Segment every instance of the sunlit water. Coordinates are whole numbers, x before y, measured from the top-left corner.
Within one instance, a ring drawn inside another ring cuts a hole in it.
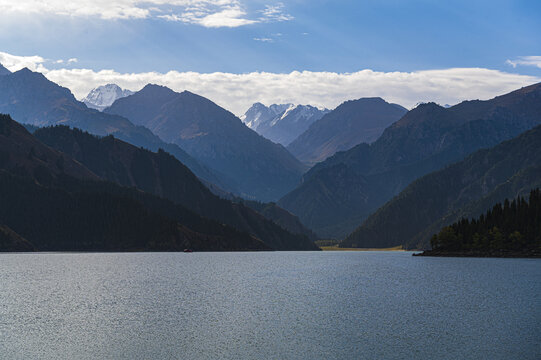
[[[377,359],[541,359],[541,259],[418,258],[402,252],[274,252],[259,253],[13,254],[0,254],[0,357],[7,359]]]

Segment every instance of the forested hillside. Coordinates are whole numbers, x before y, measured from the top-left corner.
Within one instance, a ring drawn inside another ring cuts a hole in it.
[[[436,172],[427,175],[415,181],[394,198],[379,209],[341,243],[343,247],[388,247],[400,245],[415,249],[428,249],[431,236],[442,228],[464,217],[478,216],[495,203],[527,193],[533,188],[541,187],[541,125],[513,139],[502,143],[490,149],[480,150],[461,161]]]
[[[139,148],[110,136],[100,138],[79,130],[61,126],[38,129],[33,135],[46,144],[74,158],[103,179],[125,186],[135,187],[146,192],[168,199],[189,209],[200,215],[254,235],[276,250],[313,250],[318,249],[309,238],[300,232],[296,233],[287,232],[288,226],[279,226],[244,204],[219,198],[208,190],[190,170],[174,157],[161,150],[156,153]],[[282,209],[282,217],[287,225],[287,217],[294,221],[292,215]]]
[[[491,147],[517,136],[541,123],[541,84],[535,84],[486,101],[466,101],[446,109],[434,103],[421,104],[385,130],[379,139],[371,144],[360,144],[347,151],[339,153],[316,165],[305,174],[301,185],[281,199],[277,204],[299,217],[303,223],[312,229],[320,236],[342,238],[359,226],[370,215],[414,181],[423,176],[462,159],[479,149]]]
[[[423,255],[463,255],[480,256],[484,255],[497,256],[536,256],[541,257],[541,193],[539,188],[530,192],[529,199],[519,197],[511,201],[506,199],[503,204],[499,203],[478,218],[474,219],[462,219],[443,229],[432,237],[431,242],[432,250],[426,251]]]

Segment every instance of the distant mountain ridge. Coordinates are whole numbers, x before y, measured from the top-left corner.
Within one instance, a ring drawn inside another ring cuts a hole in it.
[[[388,103],[380,98],[363,98],[345,102],[310,125],[308,129],[287,146],[288,150],[300,160],[311,165],[324,160],[339,151],[345,151],[360,143],[372,143],[383,133],[384,129],[402,117],[408,111],[399,105]]]
[[[25,69],[0,77],[0,113],[10,113],[13,118],[22,123],[40,127],[54,125],[66,125],[82,129],[96,135],[105,136],[113,133],[116,137],[133,144],[155,151],[161,148],[173,155],[192,170],[197,176],[230,192],[237,192],[236,186],[224,176],[213,171],[202,165],[177,145],[166,143],[147,128],[135,125],[127,119],[120,116],[111,115],[88,108],[81,102],[77,101],[69,90],[50,81],[42,74]]]
[[[267,123],[272,119],[282,115],[286,110],[294,105],[290,103],[284,104],[273,104],[267,107],[263,103],[257,102],[252,105],[240,118],[248,127],[255,131],[257,131],[259,127]]]
[[[477,151],[463,160],[438,171],[429,174],[413,182],[398,195],[379,209],[340,244],[345,247],[390,247],[402,245],[408,248],[417,248],[426,249],[430,247],[430,239],[432,235],[439,232],[442,227],[464,218],[471,218],[482,214],[494,203],[529,193],[531,189],[541,186],[541,125],[512,139],[489,149]]]
[[[314,122],[318,120],[330,110],[326,109],[320,109],[316,107],[308,105],[280,104],[273,104],[268,107],[260,103],[255,103],[248,109],[244,115],[240,117],[243,122],[254,131],[272,141],[287,146],[301,134]]]
[[[177,144],[200,162],[217,172],[233,180],[238,187],[242,196],[263,201],[271,201],[277,199],[297,185],[305,167],[282,146],[262,137],[242,123],[236,116],[207,99],[187,91],[178,93],[166,87],[150,84],[134,94],[118,100],[103,112],[126,117],[136,124],[146,126],[165,141]]]
[[[508,140],[541,123],[541,84],[535,84],[486,101],[466,101],[446,109],[433,103],[423,104],[410,111],[386,130],[377,141],[371,144],[360,144],[347,151],[338,153],[310,169],[303,177],[303,183],[296,189],[281,199],[277,204],[299,217],[302,222],[321,236],[342,238],[359,226],[372,212],[395,196],[413,181],[420,177],[459,160],[479,149],[494,146],[503,141]]]
[[[120,98],[128,96],[133,94],[134,92],[129,90],[120,88],[117,84],[107,84],[98,87],[91,90],[86,97],[82,101],[89,107],[101,111],[110,106],[114,103],[114,101]]]

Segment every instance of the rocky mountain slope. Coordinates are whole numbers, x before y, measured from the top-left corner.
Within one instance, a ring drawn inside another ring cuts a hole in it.
[[[101,111],[110,106],[114,103],[114,101],[120,98],[128,96],[133,94],[134,92],[129,90],[120,88],[117,84],[108,84],[107,85],[103,85],[96,88],[92,89],[86,97],[82,101],[87,107]]]
[[[301,134],[308,129],[311,124],[318,120],[330,110],[322,109],[308,105],[280,104],[274,104],[267,107],[260,103],[254,103],[240,119],[250,128],[271,141],[287,146]]]
[[[136,124],[146,126],[165,141],[177,144],[200,162],[219,173],[231,178],[237,184],[242,196],[265,201],[275,200],[296,186],[305,167],[282,146],[260,136],[243,124],[241,120],[228,111],[205,98],[187,91],[177,93],[165,87],[154,85],[147,85],[143,89],[131,96],[117,100],[111,107],[105,110],[105,113],[119,115],[129,119]]]
[[[278,204],[299,217],[303,223],[312,229],[320,236],[342,238],[359,226],[372,212],[395,196],[415,179],[462,159],[476,150],[494,146],[503,141],[508,140],[541,123],[541,84],[537,84],[485,101],[466,101],[446,109],[433,103],[423,104],[412,110],[384,131],[380,138],[372,144],[360,144],[347,151],[338,153],[314,167],[304,175],[302,185],[281,199]]]
[[[0,113],[8,113],[19,122],[36,126],[47,126],[61,124],[82,129],[91,133],[102,136],[113,134],[118,138],[156,152],[160,148],[170,153],[185,164],[199,177],[231,192],[236,192],[236,187],[221,174],[217,174],[201,164],[177,145],[167,143],[142,126],[136,126],[128,120],[120,116],[105,114],[96,110],[87,108],[82,102],[77,101],[69,90],[50,81],[40,73],[33,72],[25,68],[19,71],[0,77]]]
[[[431,237],[443,227],[464,218],[476,217],[487,210],[495,203],[529,193],[531,189],[541,186],[541,125],[513,139],[502,143],[490,149],[480,150],[461,161],[436,172],[427,175],[415,181],[371,216],[340,244],[345,247],[388,247],[403,245],[409,248],[428,248]]]
[[[322,161],[337,152],[347,150],[360,143],[370,143],[376,140],[388,126],[401,118],[408,111],[399,105],[387,103],[382,98],[363,98],[357,100],[347,101],[315,122],[303,133],[287,146],[288,150],[300,160],[309,164],[313,164]]]

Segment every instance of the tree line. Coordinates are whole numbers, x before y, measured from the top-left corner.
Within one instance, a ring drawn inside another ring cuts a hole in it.
[[[531,190],[528,201],[520,196],[510,202],[507,198],[503,204],[499,203],[475,220],[463,219],[449,226],[445,227],[437,234],[433,235],[431,242],[432,249],[442,251],[520,251],[541,249],[541,193],[539,188]]]

